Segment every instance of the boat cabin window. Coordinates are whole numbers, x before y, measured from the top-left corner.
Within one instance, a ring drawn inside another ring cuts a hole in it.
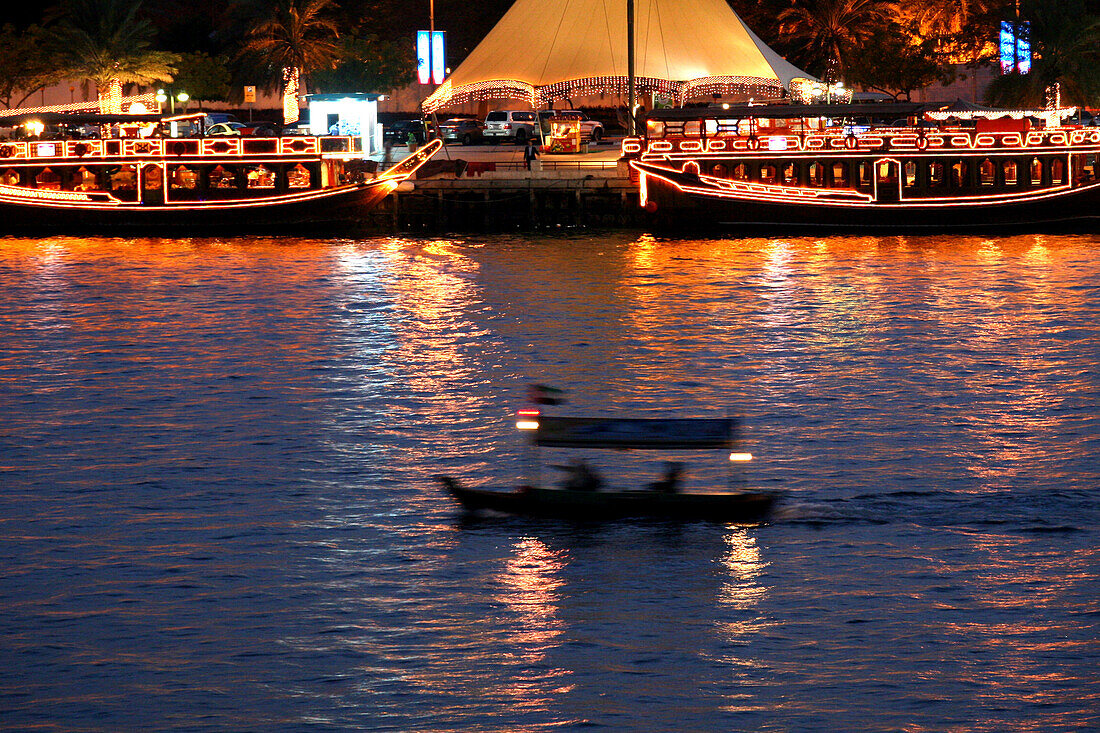
[[[185,166],[178,166],[172,170],[171,177],[171,189],[191,190],[197,188],[198,178],[195,172]]]
[[[210,188],[236,188],[235,174],[220,165],[218,165],[210,171],[209,178],[209,184]]]
[[[986,158],[981,161],[978,168],[979,176],[979,184],[984,187],[989,187],[994,185],[996,177],[996,167],[990,159]]]
[[[701,129],[700,121],[696,120],[685,122],[683,129],[683,135],[686,137],[700,137]]]
[[[77,171],[74,180],[74,190],[83,192],[99,190],[99,184],[96,174],[85,167],[81,166]]]
[[[163,185],[163,173],[160,167],[156,165],[150,165],[143,168],[143,189],[152,191],[161,189]]]
[[[945,182],[945,173],[943,163],[937,162],[932,162],[929,166],[929,183],[930,187],[942,187]]]
[[[903,185],[907,188],[915,188],[917,185],[917,175],[918,167],[915,161],[910,160],[905,162],[903,168],[904,173],[903,178]]]
[[[962,160],[957,160],[952,167],[952,187],[958,189],[969,187],[969,169],[967,163]]]
[[[109,185],[111,190],[115,195],[127,200],[131,200],[136,197],[137,183],[137,174],[135,165],[123,165],[109,171],[108,174]]]
[[[646,131],[647,137],[654,138],[662,138],[665,134],[665,123],[658,121],[647,121],[646,125],[647,129]]]
[[[1006,186],[1015,186],[1017,183],[1017,163],[1013,160],[1007,160],[1002,163],[1002,169],[1003,179]]]
[[[848,173],[848,166],[843,162],[838,161],[833,163],[832,168],[832,187],[845,188],[849,186]]]
[[[10,168],[0,174],[0,184],[10,186],[18,186],[20,183],[20,176],[18,172]]]
[[[760,181],[766,183],[773,183],[777,180],[776,176],[777,172],[775,166],[769,163],[765,163],[761,165],[760,172]]]
[[[60,190],[61,186],[61,176],[48,167],[42,170],[35,178],[37,188],[41,189]]]
[[[873,175],[874,171],[872,163],[868,161],[863,161],[858,164],[858,187],[867,189],[871,188],[873,184]]]
[[[727,169],[723,164],[719,163],[714,165],[711,171],[711,175],[718,178],[727,178]]]
[[[747,180],[749,176],[748,168],[745,163],[740,163],[733,168],[731,177],[735,180]]]
[[[798,182],[799,175],[798,164],[791,162],[783,166],[782,171],[782,182],[789,185],[796,185]]]
[[[824,187],[825,170],[823,165],[819,161],[814,161],[810,163],[808,170],[808,182],[810,186],[817,187]]]
[[[1030,167],[1031,184],[1037,186],[1042,185],[1042,180],[1043,166],[1041,161],[1036,157],[1031,160]]]
[[[247,182],[248,189],[270,189],[275,187],[275,175],[273,171],[262,165],[249,166],[246,168]]]
[[[1056,158],[1051,161],[1050,167],[1052,184],[1056,185],[1064,185],[1065,181],[1065,164],[1061,158]]]
[[[288,182],[288,187],[292,189],[309,188],[311,183],[311,179],[310,172],[301,164],[297,164],[287,172]]]

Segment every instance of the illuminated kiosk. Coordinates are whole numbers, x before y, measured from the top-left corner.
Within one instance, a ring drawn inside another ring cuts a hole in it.
[[[549,121],[550,131],[546,139],[545,152],[553,154],[581,153],[581,124],[579,119],[551,117]]]
[[[422,105],[428,113],[455,105],[497,99],[514,99],[539,108],[556,100],[607,94],[628,95],[628,38],[626,4],[601,0],[517,0],[491,32]],[[780,98],[795,80],[817,81],[776,54],[747,27],[724,0],[637,0],[634,27],[635,88],[638,93],[660,95],[682,104],[686,99],[709,98],[717,94],[759,99]]]
[[[930,109],[917,104],[715,106],[655,111],[649,115],[644,136],[624,139],[622,149],[639,178],[639,201],[659,225],[675,227],[745,227],[902,230],[989,229],[1058,224],[1095,226],[1100,220],[1100,128],[1061,124],[1077,112],[1073,108],[1044,110]]]
[[[148,136],[41,140],[25,139],[0,142],[0,218],[7,230],[45,229],[75,231],[122,229],[155,229],[184,236],[199,231],[279,230],[356,222],[434,155],[442,143],[434,141],[378,176],[366,171],[361,135],[262,137],[222,136],[171,138],[172,128],[190,127],[203,113],[175,117],[56,113],[48,114],[13,114],[0,117],[0,125],[26,124],[33,121],[52,126],[93,126],[106,133],[131,129],[139,122]]]
[[[308,108],[309,130],[314,135],[323,136],[332,134],[359,137],[362,153],[367,156],[382,151],[383,131],[378,122],[378,101],[385,99],[385,95],[372,93],[343,93],[341,94],[312,94],[306,96]]]

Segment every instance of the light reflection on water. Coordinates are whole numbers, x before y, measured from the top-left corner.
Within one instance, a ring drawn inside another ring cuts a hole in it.
[[[1100,726],[1096,657],[1099,299],[1097,237],[1071,236],[681,240],[618,233],[604,236],[338,240],[20,239],[0,240],[0,502],[5,681],[0,686],[4,727],[114,731],[145,726],[189,730],[540,730],[597,726],[617,730],[1080,730]],[[754,528],[620,524],[589,526],[459,516],[429,479],[443,471],[475,483],[506,484],[522,473],[521,453],[509,418],[529,380],[568,387],[571,411],[741,415],[753,461],[745,480],[785,494],[774,522]]]

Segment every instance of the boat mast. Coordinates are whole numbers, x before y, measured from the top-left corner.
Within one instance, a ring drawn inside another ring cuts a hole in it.
[[[628,134],[632,136],[636,135],[635,114],[636,99],[635,90],[634,47],[634,0],[627,0],[627,37],[628,83]]]

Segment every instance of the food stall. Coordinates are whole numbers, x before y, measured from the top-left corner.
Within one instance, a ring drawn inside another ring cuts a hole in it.
[[[546,152],[554,154],[577,153],[582,152],[581,120],[571,117],[549,117],[550,130],[546,143]]]

